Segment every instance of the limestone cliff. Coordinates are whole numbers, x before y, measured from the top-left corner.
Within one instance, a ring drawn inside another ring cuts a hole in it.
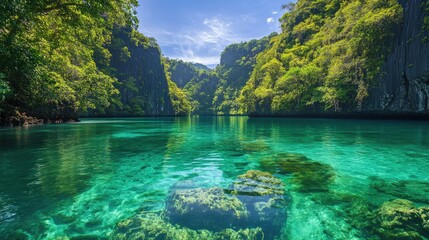
[[[109,50],[112,55],[110,65],[112,74],[118,79],[119,83],[117,87],[120,92],[120,104],[114,108],[107,111],[107,115],[120,116],[159,116],[174,115],[170,97],[167,78],[161,58],[161,52],[156,42],[152,39],[148,38],[137,32],[125,29],[117,29],[114,34]]]
[[[383,68],[384,73],[377,87],[373,89],[363,110],[369,112],[376,112],[398,114],[429,114],[429,32],[423,28],[425,13],[425,9],[423,5],[426,1],[422,0],[401,0],[400,2],[404,9],[403,23],[396,28],[396,38],[393,45],[391,54],[389,55]]]

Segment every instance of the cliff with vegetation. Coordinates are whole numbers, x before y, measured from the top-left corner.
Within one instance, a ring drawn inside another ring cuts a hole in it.
[[[215,70],[219,78],[219,81],[216,87],[215,95],[212,103],[214,112],[220,115],[239,114],[239,106],[237,101],[240,91],[244,86],[249,78],[251,73],[253,70],[256,63],[256,56],[263,51],[269,46],[269,42],[272,37],[276,36],[276,32],[259,40],[251,40],[251,41],[234,44],[227,46],[221,55],[220,63]]]
[[[256,67],[241,93],[240,99],[241,109],[244,113],[252,115],[345,115],[363,116],[367,115],[428,114],[427,100],[428,45],[428,32],[424,22],[427,6],[425,1],[370,0],[365,1],[355,0],[350,1],[322,0],[317,1],[301,0],[296,3],[283,6],[289,11],[280,19],[282,26],[282,33],[271,41],[271,47],[257,57]]]
[[[98,1],[1,1],[0,6],[0,122],[4,124],[24,124],[39,118],[48,121],[59,121],[73,119],[77,119],[79,113],[108,106],[110,98],[118,92],[113,86],[115,79],[106,73],[105,69],[98,67],[95,61],[96,52],[99,59],[105,61],[109,58],[109,54],[105,47],[106,43],[110,41],[113,25],[123,26],[127,25],[134,26],[136,22],[133,12],[137,3],[133,0],[121,0],[112,2]]]
[[[396,36],[393,41],[393,46],[392,51],[388,54],[382,69],[383,73],[379,83],[370,93],[363,110],[389,113],[404,114],[429,114],[429,108],[429,25],[429,3],[426,1],[406,1],[402,0],[400,3],[404,10],[402,24],[396,26],[394,32]]]
[[[76,120],[80,116],[159,116],[188,114],[190,110],[181,105],[190,105],[185,94],[168,79],[167,65],[162,57],[159,47],[153,39],[148,38],[137,32],[137,21],[135,10],[138,3],[134,0],[106,1],[92,1],[1,1],[0,6],[0,124],[19,125],[54,121],[58,122]]]
[[[171,100],[169,94],[169,88],[165,70],[162,61],[160,49],[155,40],[146,37],[140,33],[130,28],[118,28],[113,31],[112,41],[107,47],[111,55],[110,62],[105,68],[109,69],[109,74],[119,80],[114,84],[119,91],[118,97],[104,113],[110,116],[153,116],[174,115]]]
[[[168,59],[167,62],[168,62],[170,66],[171,78],[174,83],[180,88],[184,88],[188,82],[197,77],[198,77],[198,72],[201,70],[210,71],[210,70],[207,66],[200,64],[195,63],[185,62],[181,60],[172,59]]]
[[[192,102],[192,113],[202,115],[222,115],[239,114],[239,106],[237,101],[240,91],[246,83],[256,63],[256,56],[268,47],[270,39],[277,35],[275,33],[258,40],[254,40],[228,45],[221,54],[220,64],[213,70],[210,69],[200,64],[190,63],[172,59],[168,60],[170,67],[172,81],[174,82],[187,93]]]
[[[0,124],[15,125],[55,121],[75,120],[80,116],[162,116],[195,114],[206,115],[246,114],[252,116],[344,116],[363,117],[370,116],[407,117],[412,116],[429,117],[429,3],[423,0],[301,0],[283,6],[286,12],[280,20],[282,31],[262,39],[230,45],[222,52],[220,65],[213,70],[202,65],[164,58],[155,40],[138,33],[135,12],[137,0],[101,1],[88,1],[57,2],[47,1],[3,1],[0,6]]]
[[[190,101],[191,105],[191,113],[199,115],[213,115],[214,113],[212,103],[217,84],[219,80],[216,72],[203,65],[194,63],[185,62],[181,60],[168,59],[169,69],[171,79],[186,95]]]

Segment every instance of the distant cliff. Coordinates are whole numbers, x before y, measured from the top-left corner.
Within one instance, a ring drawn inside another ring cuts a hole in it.
[[[406,113],[429,114],[429,33],[426,25],[424,27],[424,18],[428,15],[426,7],[428,1],[420,0],[401,0],[400,3],[404,9],[403,20],[402,24],[398,25],[395,30],[396,36],[392,43],[394,43],[392,53],[388,55],[387,60],[382,68],[384,73],[377,87],[371,90],[370,96],[363,111],[408,114]]]
[[[221,54],[220,63],[214,70],[212,70],[203,65],[199,64],[184,62],[180,60],[169,59],[171,78],[178,86],[188,93],[193,102],[193,114],[208,115],[222,115],[239,114],[238,110],[239,106],[237,101],[240,91],[247,82],[256,62],[256,56],[268,47],[270,39],[278,34],[274,33],[259,40],[249,40],[251,41],[232,44],[226,47]]]
[[[268,47],[271,38],[278,34],[274,33],[261,39],[238,43],[227,46],[221,55],[220,63],[215,70],[220,80],[217,85],[215,95],[213,101],[213,108],[216,114],[222,115],[239,114],[239,107],[237,99],[239,97],[240,91],[244,86],[249,78],[255,66],[256,60],[256,56]]]

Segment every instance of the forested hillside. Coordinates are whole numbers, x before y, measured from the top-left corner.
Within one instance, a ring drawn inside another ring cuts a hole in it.
[[[135,8],[139,2],[135,0],[101,1],[96,0],[90,1],[73,0],[67,1],[19,1],[1,1],[0,7],[0,123],[10,125],[17,125],[47,121],[66,121],[72,119],[76,120],[79,115],[105,115],[150,116],[182,114],[177,102],[185,101],[184,96],[167,78],[165,68],[159,48],[155,41],[144,36],[136,31],[137,23]],[[171,99],[176,99],[174,105]]]
[[[0,7],[0,73],[1,89],[0,104],[2,121],[10,121],[24,113],[40,118],[55,120],[62,119],[76,119],[79,112],[84,112],[90,109],[103,108],[109,106],[109,99],[119,92],[114,87],[115,79],[107,74],[105,69],[99,68],[95,62],[95,53],[101,59],[107,60],[111,55],[104,46],[111,39],[111,32],[114,25],[133,25],[137,23],[133,12],[137,2],[132,0],[126,0],[110,2],[100,1],[61,1],[55,2],[43,1],[2,1]]]
[[[253,40],[229,45],[224,50],[221,55],[220,63],[213,71],[201,64],[190,63],[172,59],[169,60],[172,80],[187,93],[192,102],[193,109],[192,114],[209,115],[221,115],[238,114],[239,106],[237,101],[240,91],[246,83],[253,69],[256,62],[256,56],[268,47],[270,39],[277,34],[274,33],[269,36],[263,38],[259,40]]]
[[[101,1],[97,0],[88,1],[76,0],[54,2],[45,0],[39,1],[1,1],[0,9],[0,124],[15,125],[40,122],[76,120],[80,116],[160,116],[198,114],[205,115],[226,115],[233,114],[266,115],[375,114],[380,115],[429,114],[429,6],[427,1],[385,0],[302,0],[282,6],[287,11],[280,19],[282,31],[264,38],[230,45],[222,52],[220,63],[213,71],[203,65],[164,58],[156,41],[137,32],[136,0]]]
[[[213,109],[216,114],[226,115],[239,113],[239,106],[237,101],[240,91],[249,79],[250,75],[253,70],[256,63],[256,56],[268,47],[271,38],[278,34],[274,33],[259,40],[252,40],[248,42],[244,42],[230,45],[222,52],[219,66],[215,70],[220,80],[217,86],[213,102]]]
[[[427,1],[368,0],[364,1],[358,0],[345,1],[335,0],[301,0],[296,3],[283,6],[289,11],[280,19],[282,26],[282,33],[273,39],[270,48],[258,56],[256,66],[240,97],[241,111],[251,115],[268,115],[354,113],[380,114],[405,113],[428,113],[428,79],[429,67],[428,34],[427,27],[423,24],[427,18]]]
[[[110,61],[102,68],[109,69],[109,75],[113,76],[118,80],[114,85],[119,91],[117,97],[107,109],[97,109],[99,114],[104,114],[108,116],[151,116],[174,115],[174,113],[169,93],[169,86],[165,70],[162,61],[160,49],[155,40],[147,37],[129,27],[125,28],[115,28],[113,32],[112,41],[106,46],[111,54]]]

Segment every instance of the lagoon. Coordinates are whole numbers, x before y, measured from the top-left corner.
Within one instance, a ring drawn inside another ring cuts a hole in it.
[[[231,117],[185,117],[172,118],[84,119],[78,123],[0,129],[0,236],[6,239],[89,239],[118,238],[118,224],[130,219],[149,217],[168,224],[200,232],[205,229],[211,234],[221,230],[214,227],[197,227],[178,222],[171,223],[164,211],[174,192],[195,189],[223,189],[228,197],[233,193],[229,190],[239,176],[251,170],[257,170],[269,173],[284,184],[284,203],[276,211],[284,211],[287,217],[281,219],[281,231],[276,235],[266,235],[266,239],[353,239],[384,238],[387,230],[383,221],[393,216],[382,211],[393,206],[424,212],[429,204],[429,122],[400,121],[305,119]],[[399,223],[389,230],[410,234],[415,227]],[[238,231],[247,226],[230,224],[229,228]],[[415,232],[428,237],[429,227]],[[124,225],[123,236],[130,237]],[[267,215],[268,220],[279,215]],[[216,217],[207,215],[208,219]]]

